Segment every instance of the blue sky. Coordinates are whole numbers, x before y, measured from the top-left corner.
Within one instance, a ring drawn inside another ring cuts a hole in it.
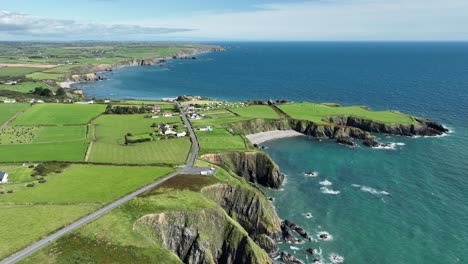
[[[0,40],[173,40],[214,41],[218,40],[303,41],[337,41],[341,40],[362,41],[372,40],[379,41],[431,41],[468,40],[468,0],[305,0],[301,1],[251,0],[224,1],[218,0],[172,0],[168,1],[152,0],[0,0]]]

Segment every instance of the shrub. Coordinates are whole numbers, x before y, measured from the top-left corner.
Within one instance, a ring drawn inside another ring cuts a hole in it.
[[[33,187],[36,185],[34,183],[30,183],[25,186],[27,187]]]
[[[7,193],[14,193],[14,190],[8,190]]]
[[[61,173],[63,170],[65,168],[69,165],[65,163],[61,163],[53,162],[51,163],[43,163],[36,166],[32,173],[32,176],[45,176],[51,173]]]

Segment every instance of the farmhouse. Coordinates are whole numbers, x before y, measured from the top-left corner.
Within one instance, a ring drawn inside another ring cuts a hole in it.
[[[12,99],[7,99],[3,101],[5,104],[9,104],[16,103],[16,100]]]
[[[95,102],[91,100],[91,101],[77,102],[74,103],[77,104],[86,104],[84,105],[90,104],[94,104]]]
[[[164,117],[172,117],[172,113],[165,112],[161,115]]]
[[[155,113],[159,113],[161,111],[159,107],[155,106],[153,107],[152,108],[151,112]]]
[[[19,82],[15,81],[10,81],[5,83],[7,85],[15,85]]]
[[[8,173],[0,171],[0,182],[3,183],[7,183],[8,181]]]
[[[203,131],[210,132],[213,130],[211,126],[204,126],[206,127],[201,127],[200,126],[199,131]]]
[[[176,136],[179,137],[185,137],[187,133],[185,132],[187,131],[183,131],[181,132],[177,132]]]

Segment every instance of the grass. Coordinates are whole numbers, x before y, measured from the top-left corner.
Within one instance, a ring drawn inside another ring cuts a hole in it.
[[[4,186],[4,188],[16,190],[16,193],[0,195],[0,203],[53,203],[58,204],[81,203],[106,203],[114,200],[142,186],[166,175],[174,171],[174,169],[169,167],[130,167],[79,165],[72,165],[59,174],[53,174],[46,177],[47,182],[43,184],[38,184],[32,188],[23,188],[23,185],[19,186],[11,184]]]
[[[13,124],[16,125],[56,125],[85,124],[98,115],[104,112],[106,105],[87,105],[65,104],[36,104],[15,120]]]
[[[200,131],[196,131],[197,136],[198,138],[202,153],[216,152],[237,150],[241,150],[246,148],[244,139],[238,135],[233,135],[223,128],[215,128],[210,132]]]
[[[62,78],[63,78],[63,76],[62,74],[50,73],[39,72],[36,72],[26,75],[26,77],[35,80],[58,80]]]
[[[75,220],[88,214],[98,207],[94,205],[0,205],[0,222],[5,223],[0,226],[0,256],[1,259],[23,248],[46,235],[74,221]]]
[[[0,125],[2,125],[13,116],[17,113],[26,108],[27,108],[28,104],[17,103],[15,104],[4,104],[0,103]]]
[[[33,144],[0,145],[0,161],[5,162],[17,162],[60,161],[75,161],[73,162],[83,161],[86,151],[88,143],[87,141],[77,141],[73,142],[68,142],[64,144],[57,143]]]
[[[46,88],[53,90],[55,90],[55,88],[51,88],[44,84],[45,83],[37,82],[25,82],[14,85],[10,85],[0,84],[0,90],[7,90],[19,92],[24,93],[28,93],[33,90],[37,87]]]
[[[3,171],[8,173],[9,174],[8,179],[10,183],[22,182],[26,182],[31,181],[31,174],[33,170],[32,168],[24,167],[20,164],[0,164],[0,171]]]
[[[0,77],[11,77],[22,76],[36,72],[42,70],[38,68],[28,67],[0,67]]]
[[[125,141],[124,137],[128,133],[135,135],[140,135],[153,132],[152,124],[167,123],[182,125],[181,117],[176,117],[152,119],[144,118],[144,115],[134,114],[136,115],[102,115],[92,122],[96,125],[95,132],[97,139],[93,146],[89,160],[93,162],[127,164],[183,164],[186,160],[192,144],[188,138],[162,140],[128,145],[124,145]]]
[[[281,117],[269,106],[263,105],[254,105],[252,106],[242,107],[238,108],[234,108],[228,109],[231,111],[239,115],[240,116],[252,118],[277,119]]]
[[[409,115],[391,111],[371,111],[359,106],[339,107],[335,107],[321,104],[309,103],[298,103],[296,104],[292,104],[280,105],[279,108],[293,118],[312,121],[318,124],[327,124],[327,122],[322,120],[323,118],[335,116],[354,116],[388,124],[410,124],[414,123],[413,118]]]
[[[180,139],[172,139],[133,144],[128,146],[109,143],[103,143],[98,141],[94,143],[89,160],[92,162],[105,163],[128,164],[184,164],[188,156],[192,144],[188,138],[182,138]]]

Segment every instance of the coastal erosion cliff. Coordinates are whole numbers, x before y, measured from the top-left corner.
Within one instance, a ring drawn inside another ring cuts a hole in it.
[[[426,119],[414,117],[414,122],[406,124],[387,124],[367,119],[351,116],[336,116],[323,119],[329,124],[317,124],[311,121],[286,118],[277,120],[269,119],[258,119],[238,122],[231,125],[231,131],[234,133],[247,135],[267,131],[292,129],[305,135],[316,138],[325,138],[334,139],[339,143],[350,145],[355,145],[353,139],[363,140],[364,144],[374,148],[381,145],[371,133],[384,133],[393,135],[410,136],[439,136],[449,131],[441,125],[433,121]]]
[[[182,262],[187,263],[273,263],[267,253],[263,250],[251,239],[243,228],[220,208],[216,207],[214,208],[197,210],[193,211],[176,211],[145,215],[139,219],[134,224],[134,230],[160,242],[163,246],[177,255]]]
[[[278,166],[266,153],[260,152],[228,152],[224,153],[203,155],[202,158],[211,162],[222,166],[230,170],[235,174],[240,176],[253,183],[257,183],[261,185],[275,189],[279,189],[284,181],[284,174],[282,174]]]

